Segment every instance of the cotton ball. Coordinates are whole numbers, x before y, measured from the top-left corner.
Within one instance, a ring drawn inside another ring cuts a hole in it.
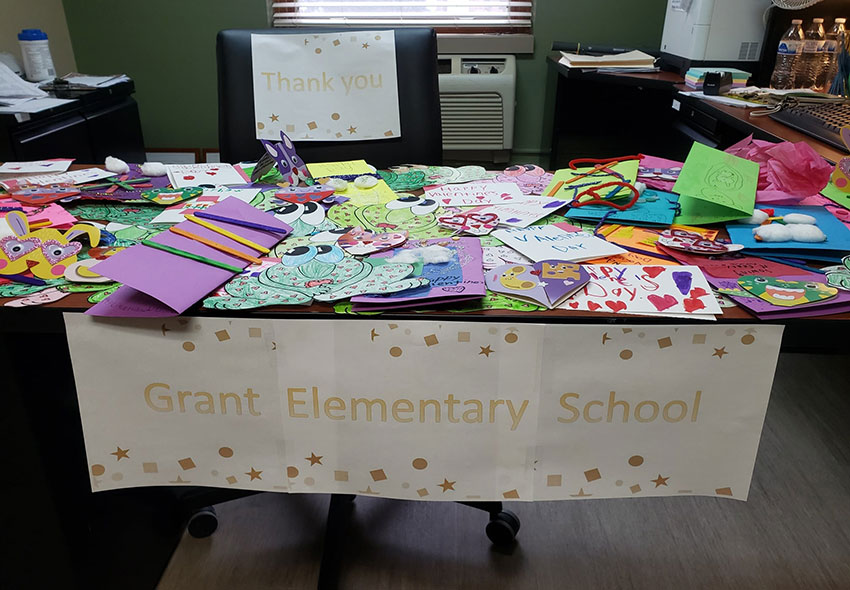
[[[756,209],[751,217],[747,219],[740,220],[740,223],[750,225],[760,225],[766,221],[769,216],[765,211]]]
[[[782,220],[788,224],[816,224],[816,218],[809,215],[796,213],[792,213],[783,216]]]
[[[422,259],[412,250],[403,250],[387,260],[390,262],[393,263],[399,263],[414,264]]]
[[[826,241],[827,237],[818,226],[806,224],[796,224],[787,226],[794,241],[801,242],[817,243]]]
[[[448,262],[452,259],[452,250],[442,246],[436,245],[432,245],[421,249],[422,262],[426,264],[443,263]]]
[[[771,224],[757,227],[753,229],[753,234],[762,241],[767,242],[777,242],[792,241],[792,236],[791,231],[788,226],[780,224]]]
[[[110,156],[105,159],[105,166],[108,171],[117,174],[124,174],[128,173],[130,169],[127,163],[120,159]]]
[[[157,177],[166,176],[167,172],[166,168],[164,164],[159,162],[147,162],[142,164],[140,168],[142,175],[149,177]]]
[[[338,178],[330,178],[326,181],[322,183],[331,187],[336,191],[344,191],[348,188],[348,183],[346,180]]]
[[[355,188],[364,189],[368,189],[373,187],[377,185],[378,181],[374,176],[363,175],[357,177],[354,181]]]
[[[647,185],[642,182],[638,181],[636,181],[633,186],[634,186],[638,193],[638,195],[642,195],[647,188]]]

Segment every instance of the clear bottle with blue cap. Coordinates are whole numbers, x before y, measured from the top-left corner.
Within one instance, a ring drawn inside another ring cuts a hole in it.
[[[49,47],[47,34],[39,29],[23,29],[18,35],[24,65],[25,77],[32,82],[39,82],[52,79],[56,74]]]

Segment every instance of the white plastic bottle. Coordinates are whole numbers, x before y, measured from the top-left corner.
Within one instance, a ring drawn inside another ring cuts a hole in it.
[[[795,87],[802,88],[810,88],[814,86],[822,63],[822,55],[825,36],[823,25],[823,18],[814,18],[812,23],[804,32],[803,52],[798,64],[797,73],[795,77]]]
[[[817,89],[824,92],[828,91],[837,73],[838,65],[838,50],[839,38],[844,38],[846,18],[836,18],[833,25],[827,33],[824,48],[822,60],[822,66],[816,82]]]
[[[21,49],[26,78],[33,82],[38,82],[53,79],[56,74],[49,47],[47,34],[39,29],[24,29],[17,35]]]
[[[790,89],[794,87],[795,70],[802,52],[803,38],[802,19],[792,19],[791,26],[781,38],[778,46],[775,66],[770,83],[771,87],[777,89]]]

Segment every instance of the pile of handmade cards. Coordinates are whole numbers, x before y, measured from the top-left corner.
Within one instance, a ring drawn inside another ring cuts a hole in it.
[[[93,267],[92,271],[121,283],[122,287],[87,312],[92,315],[142,317],[165,317],[179,314],[243,270],[252,261],[259,263],[258,256],[266,252],[285,237],[291,230],[288,225],[236,198],[229,198],[167,230],[139,244],[119,252]]]
[[[672,193],[651,189],[646,189],[632,206],[622,211],[609,206],[596,204],[573,207],[563,213],[568,218],[577,220],[596,221],[604,219],[612,223],[625,223],[637,225],[656,225],[667,226],[671,224],[678,210],[678,204],[679,196]]]
[[[497,230],[492,234],[506,245],[516,250],[533,261],[552,260],[561,260],[571,262],[578,262],[625,253],[625,249],[583,231],[570,231],[563,228],[561,223],[523,228],[513,228]]]
[[[566,309],[634,314],[665,315],[676,317],[684,316],[699,319],[713,319],[713,314],[723,313],[706,279],[700,269],[694,266],[583,265],[591,280],[574,295],[559,307]]]
[[[590,280],[588,273],[581,265],[557,260],[547,260],[528,265],[507,264],[488,271],[485,278],[487,288],[491,291],[524,301],[540,305],[550,309],[557,307]]]

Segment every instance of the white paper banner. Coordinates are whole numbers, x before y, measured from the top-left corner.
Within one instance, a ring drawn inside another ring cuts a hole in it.
[[[78,390],[93,490],[153,485],[200,485],[272,491],[366,494],[420,500],[524,500],[699,495],[746,499],[781,339],[782,326],[606,326],[374,320],[275,320],[177,318],[166,320],[113,320],[66,313],[65,319]]]
[[[394,31],[352,31],[328,34],[282,35],[252,35],[252,53],[254,108],[257,139],[280,140],[280,130],[296,141],[343,141],[392,138],[401,136],[399,112]]]

